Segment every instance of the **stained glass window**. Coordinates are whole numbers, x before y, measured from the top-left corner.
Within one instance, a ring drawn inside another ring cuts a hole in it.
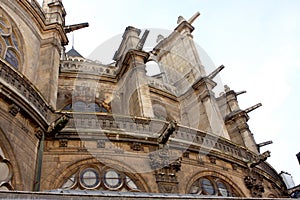
[[[190,195],[191,194],[206,195],[226,196],[238,196],[236,191],[230,184],[219,178],[212,176],[204,176],[206,177],[201,177],[194,182],[191,186],[189,190]]]
[[[0,37],[3,42],[4,43],[0,43],[0,56],[4,56],[2,58],[6,60],[10,65],[17,69],[19,69],[21,62],[22,54],[20,42],[20,36],[19,32],[16,27],[17,27],[14,23],[4,16],[0,16]]]
[[[228,191],[226,185],[222,182],[218,181],[217,184],[218,189],[221,195],[224,196],[228,196]]]
[[[209,179],[202,179],[201,182],[202,187],[205,192],[210,195],[211,195],[215,194],[215,190],[212,183]]]
[[[7,50],[6,57],[5,55],[5,60],[9,63],[14,67],[17,69],[18,69],[19,63],[16,53],[11,50]]]

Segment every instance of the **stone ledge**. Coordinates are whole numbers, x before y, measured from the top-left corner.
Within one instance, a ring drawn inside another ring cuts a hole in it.
[[[20,200],[31,199],[42,199],[46,200],[59,199],[86,200],[113,199],[123,200],[140,199],[164,199],[162,200],[169,199],[200,199],[198,200],[205,199],[212,200],[216,199],[229,200],[238,200],[242,199],[247,200],[253,200],[258,198],[231,197],[225,197],[205,196],[201,196],[185,194],[165,194],[143,193],[118,192],[104,191],[83,191],[55,190],[57,191],[43,192],[7,191],[0,191],[0,199],[16,199]],[[269,200],[276,199],[278,198],[259,198],[262,200]],[[282,199],[290,199],[288,198],[279,198]]]

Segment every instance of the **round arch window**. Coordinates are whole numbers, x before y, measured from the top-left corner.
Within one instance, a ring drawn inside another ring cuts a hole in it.
[[[87,168],[82,171],[80,175],[80,182],[82,186],[88,189],[93,189],[99,186],[100,184],[100,180],[98,172],[95,169],[91,168]]]
[[[122,178],[120,174],[113,170],[109,170],[105,172],[104,177],[104,185],[108,188],[112,190],[113,190],[117,189],[121,187],[123,183]]]
[[[230,184],[223,180],[217,177],[213,176],[206,176],[198,178],[196,181],[195,180],[191,186],[190,185],[189,192],[190,194],[207,195],[212,195],[228,197],[231,196],[240,196],[238,193]]]
[[[139,184],[138,180],[134,179],[134,175],[125,174],[114,169],[103,166],[98,164],[96,165],[88,165],[84,167],[81,167],[75,171],[70,175],[64,178],[64,181],[60,187],[60,189],[67,190],[96,190],[100,191],[107,190],[115,191],[132,192],[138,192],[145,191],[143,187]]]

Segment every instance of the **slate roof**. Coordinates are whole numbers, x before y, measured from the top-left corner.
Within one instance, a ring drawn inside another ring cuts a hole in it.
[[[66,53],[66,54],[71,57],[79,57],[84,58],[79,52],[74,49],[74,47],[71,47],[73,48]]]

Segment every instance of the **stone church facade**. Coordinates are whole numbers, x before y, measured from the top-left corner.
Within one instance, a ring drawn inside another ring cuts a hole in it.
[[[67,33],[86,26],[86,24],[66,26],[65,21],[66,12],[61,0],[44,0],[42,7],[34,0],[9,0],[0,2],[0,172],[0,190],[37,191],[109,191],[147,193],[189,194],[200,197],[204,195],[230,197],[287,197],[286,185],[278,174],[266,161],[271,152],[260,152],[260,144],[256,143],[247,123],[249,119],[248,113],[260,106],[260,104],[244,109],[239,107],[237,96],[245,92],[237,92],[226,86],[221,94],[217,96],[213,91],[217,84],[214,79],[224,66],[220,67],[213,71],[207,72],[196,49],[192,34],[194,30],[192,23],[198,17],[197,12],[189,21],[179,16],[177,26],[171,34],[165,37],[159,36],[155,47],[147,52],[143,48],[149,32],[130,26],[125,29],[120,46],[113,57],[114,64],[106,65],[84,58],[74,48],[67,52],[64,48],[68,43]],[[153,76],[147,76],[146,68],[156,65],[161,72]]]

